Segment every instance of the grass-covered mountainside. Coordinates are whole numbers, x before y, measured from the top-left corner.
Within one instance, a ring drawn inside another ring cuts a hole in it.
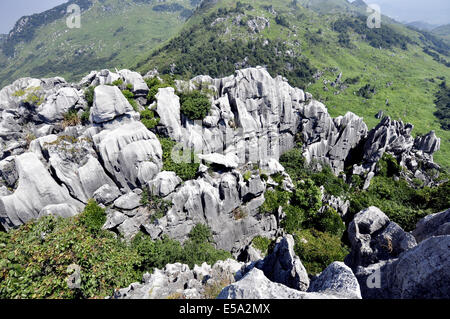
[[[31,76],[36,77],[61,76],[68,80],[77,80],[83,75],[95,69],[126,67],[133,63],[141,54],[150,51],[177,33],[183,25],[185,21],[192,13],[199,1],[193,0],[173,0],[161,2],[156,0],[73,0],[45,12],[21,18],[17,23],[4,42],[0,39],[0,85],[5,86],[20,77]],[[67,14],[67,7],[71,4],[78,4],[82,10],[81,17],[81,28],[68,28],[66,24]]]
[[[446,25],[440,26],[436,28],[433,29],[432,32],[434,34],[442,37],[448,41],[449,43],[450,41],[450,24],[448,24]]]
[[[450,132],[442,128],[436,115],[436,94],[442,81],[450,77],[449,60],[450,46],[440,38],[424,31],[413,30],[384,17],[381,29],[369,29],[366,25],[366,17],[357,14],[365,11],[359,6],[353,6],[344,0],[323,1],[320,5],[312,1],[292,1],[288,0],[268,1],[243,1],[224,0],[204,2],[201,8],[187,22],[179,34],[158,50],[138,62],[137,67],[140,71],[145,72],[156,67],[163,73],[174,73],[184,77],[206,74],[213,76],[226,76],[235,69],[247,66],[265,65],[272,75],[282,74],[294,85],[304,87],[318,99],[324,102],[333,116],[342,115],[349,110],[363,117],[370,128],[380,121],[374,116],[381,110],[387,115],[414,124],[416,134],[424,134],[433,128],[442,140],[440,152],[434,156],[439,164],[450,167]]]

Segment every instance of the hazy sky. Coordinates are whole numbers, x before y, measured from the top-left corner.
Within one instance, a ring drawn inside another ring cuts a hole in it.
[[[395,19],[400,22],[424,21],[433,24],[446,24],[450,23],[450,0],[365,0],[366,3],[371,4],[371,3],[380,5],[382,13]]]
[[[25,15],[29,15],[41,12],[54,7],[68,1],[66,0],[0,0],[0,33],[8,33],[13,27],[16,21],[21,17]]]

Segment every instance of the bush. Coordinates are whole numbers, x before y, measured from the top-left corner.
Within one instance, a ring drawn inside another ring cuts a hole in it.
[[[265,257],[269,252],[270,251],[272,244],[273,246],[273,241],[270,239],[266,237],[261,236],[257,236],[253,238],[252,243],[253,247],[254,247],[260,251]]]
[[[153,129],[159,124],[160,120],[159,118],[156,118],[154,113],[152,110],[146,109],[140,113],[141,118],[141,122],[146,126],[146,128],[150,130]]]
[[[84,97],[88,105],[88,107],[92,107],[93,105],[94,100],[94,96],[95,86],[90,86],[85,90],[84,95]]]
[[[329,206],[325,206],[323,212],[317,215],[314,219],[312,223],[313,228],[318,230],[322,232],[330,233],[330,234],[338,236],[340,238],[343,234],[346,228],[340,216],[336,211],[336,210]]]
[[[210,110],[211,106],[211,102],[208,97],[199,91],[196,90],[191,92],[183,93],[180,95],[181,111],[185,116],[192,120],[203,120],[208,114]]]
[[[126,89],[127,90],[122,90],[122,93],[128,101],[132,107],[133,107],[134,111],[138,111],[138,105],[136,101],[134,99],[134,95],[130,90]]]
[[[399,176],[401,172],[402,168],[401,167],[398,163],[395,157],[390,154],[386,153],[384,153],[382,159],[378,162],[377,166],[378,170],[378,174],[382,176],[387,177]]]
[[[188,264],[191,269],[196,265],[201,265],[204,261],[211,265],[215,264],[218,260],[225,260],[232,257],[230,253],[222,250],[218,250],[214,248],[212,234],[209,228],[201,224],[197,224],[191,231],[188,239],[183,246],[177,241],[164,237],[160,240],[152,241],[149,236],[141,234],[135,237],[132,244],[143,258],[142,266],[142,270],[151,271],[155,268],[162,269],[168,264],[177,262],[181,263]]]
[[[102,226],[106,223],[106,215],[105,210],[99,206],[95,200],[90,200],[86,206],[84,212],[80,214],[79,221],[86,229],[92,233],[96,233],[101,230]]]
[[[178,163],[174,162],[172,158],[172,151],[176,145],[176,142],[168,138],[160,138],[160,142],[162,147],[163,153],[163,170],[168,171],[174,171],[181,179],[185,181],[189,180],[194,179],[198,171],[199,167],[199,163],[195,163],[195,157],[193,152],[190,153],[190,161],[186,162]],[[180,156],[182,156],[182,151],[180,151]]]
[[[80,124],[80,118],[79,118],[76,110],[72,109],[65,113],[64,116],[63,125],[64,127],[75,126],[79,124]]]
[[[149,88],[149,92],[147,96],[148,103],[150,104],[156,101],[156,96],[160,88],[173,87],[175,87],[174,77],[168,76],[163,75],[162,77],[162,81],[157,77],[150,78],[145,80],[146,83]]]
[[[136,270],[140,264],[140,257],[137,252],[115,238],[112,233],[99,230],[94,237],[89,227],[97,229],[101,222],[100,211],[91,203],[82,217],[84,221],[80,222],[79,217],[64,219],[51,216],[45,217],[36,222],[27,224],[0,237],[0,298],[40,298],[88,298],[109,296],[118,288],[124,287],[141,279],[142,273]],[[74,264],[81,267],[81,282],[80,289],[70,289],[66,281],[69,275],[68,267]]]
[[[276,212],[280,206],[285,207],[288,202],[291,196],[290,192],[279,190],[270,190],[265,192],[265,201],[261,207],[260,208],[260,213],[265,214],[272,214]]]
[[[314,275],[318,274],[334,261],[343,261],[345,257],[348,253],[348,249],[341,243],[340,237],[328,233],[324,233],[313,229],[308,229],[297,232],[294,237],[295,239],[295,253],[298,255],[309,274]]]

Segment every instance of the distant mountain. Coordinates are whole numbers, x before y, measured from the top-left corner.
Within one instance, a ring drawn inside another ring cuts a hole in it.
[[[438,25],[431,24],[423,21],[416,21],[412,22],[406,23],[407,26],[413,27],[419,29],[419,30],[430,31],[438,27]]]
[[[432,30],[432,33],[441,37],[449,41],[450,43],[450,24],[445,25],[441,26],[440,26]]]
[[[68,80],[76,80],[91,69],[125,67],[131,64],[144,52],[150,51],[176,34],[200,2],[199,0],[169,0],[162,2],[158,0],[71,0],[66,3],[41,13],[20,18],[1,45],[0,62],[0,86],[4,86],[17,78],[26,76],[43,77],[57,75],[62,75]],[[72,4],[78,4],[82,11],[80,29],[71,29],[66,26],[67,12],[67,7]]]

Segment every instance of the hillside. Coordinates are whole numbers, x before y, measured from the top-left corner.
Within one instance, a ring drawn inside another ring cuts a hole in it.
[[[69,80],[79,80],[83,74],[94,69],[111,68],[127,66],[137,59],[142,53],[151,51],[163,42],[177,33],[198,3],[196,0],[170,0],[163,3],[155,0],[72,0],[67,3],[42,13],[22,18],[18,21],[5,42],[1,45],[0,62],[0,87],[8,84],[20,77],[30,76],[39,77],[62,76]],[[80,5],[82,10],[81,21],[81,28],[69,29],[66,24],[66,10],[67,6],[74,3]]]
[[[448,24],[446,25],[440,26],[432,30],[432,33],[439,36],[443,37],[445,39],[450,42],[450,24]]]
[[[184,78],[207,73],[212,76],[224,76],[241,67],[261,65],[267,66],[272,75],[282,74],[294,85],[307,88],[317,99],[326,103],[332,116],[342,115],[349,110],[363,117],[371,128],[379,122],[375,115],[381,111],[386,115],[414,124],[416,134],[424,134],[431,128],[442,138],[441,151],[436,154],[437,162],[450,168],[450,132],[442,129],[438,120],[433,114],[436,110],[435,95],[442,80],[450,78],[449,59],[450,47],[441,40],[424,31],[413,30],[384,17],[382,29],[367,29],[365,17],[350,13],[330,13],[309,9],[306,2],[297,1],[297,5],[290,1],[238,1],[208,1],[186,24],[179,35],[155,52],[138,62],[135,66],[143,73],[156,67],[163,73],[173,72]],[[330,1],[333,8],[336,4],[350,5],[345,1]]]

